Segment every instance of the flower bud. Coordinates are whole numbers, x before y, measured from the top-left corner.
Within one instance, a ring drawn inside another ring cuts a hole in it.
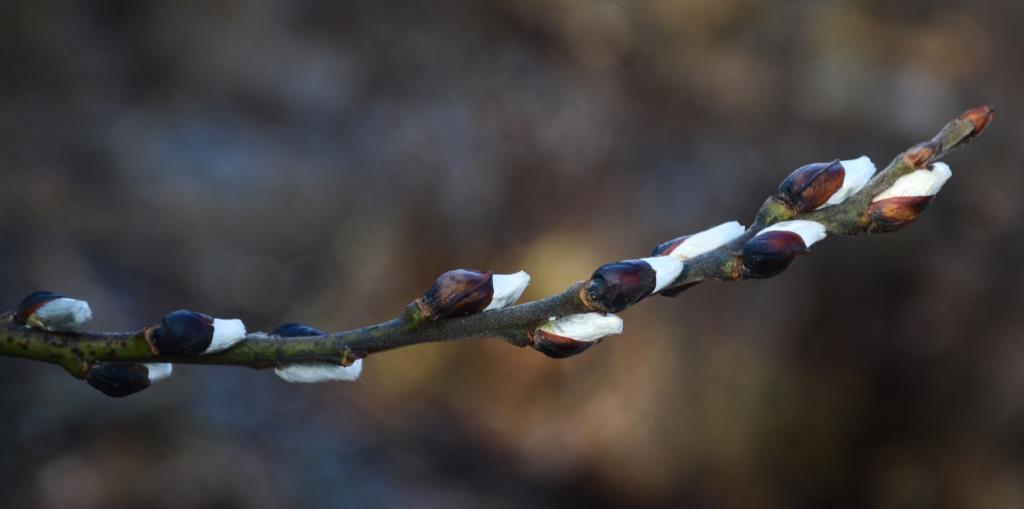
[[[523,270],[512,274],[501,274],[465,269],[458,269],[443,273],[427,293],[416,301],[419,308],[425,317],[433,320],[458,317],[504,308],[516,302],[530,282],[530,276]]]
[[[664,256],[669,255],[674,256],[682,260],[686,260],[700,255],[724,245],[744,233],[745,229],[741,224],[735,221],[731,221],[691,235],[682,236],[660,244],[652,251],[651,256]]]
[[[332,381],[354,381],[360,377],[362,366],[362,359],[356,359],[348,365],[344,365],[324,363],[305,363],[285,365],[275,368],[275,374],[284,380],[291,383],[316,383]],[[272,335],[285,338],[291,337],[324,336],[324,332],[312,327],[303,324],[293,323],[287,323],[280,326],[272,332]]]
[[[962,141],[968,141],[982,132],[992,120],[994,116],[994,108],[986,105],[970,109],[961,114],[959,119],[970,121],[974,126],[974,130]]]
[[[588,302],[607,312],[615,312],[623,310],[647,296],[660,290],[670,284],[682,272],[683,262],[676,257],[668,256],[656,256],[637,260],[627,260],[604,265],[595,270],[585,287],[585,297]]]
[[[151,382],[149,369],[145,365],[137,363],[102,363],[91,366],[88,370],[85,379],[89,385],[110,397],[124,397],[141,391],[149,387]]]
[[[789,267],[795,259],[807,253],[809,247],[826,236],[825,227],[818,222],[803,220],[781,222],[764,229],[744,244],[740,252],[743,277],[753,279],[768,278],[779,274]]]
[[[245,339],[246,331],[243,321],[236,319],[216,319],[202,313],[185,310],[177,310],[165,316],[159,326],[147,330],[146,338],[153,352],[159,355],[191,355],[212,353],[226,349]]]
[[[798,213],[805,213],[813,210],[824,204],[835,193],[841,188],[844,178],[845,170],[839,160],[830,162],[812,163],[799,168],[786,177],[779,187],[779,197]]]
[[[621,333],[623,326],[621,318],[613,314],[591,313],[586,313],[567,316],[549,321],[534,331],[531,337],[531,346],[538,351],[552,358],[560,359],[579,354],[598,342],[605,336]]]
[[[871,221],[869,232],[891,232],[899,229],[913,221],[930,204],[934,197],[951,175],[950,167],[943,162],[932,163],[931,169],[916,170],[900,177],[887,189],[875,197],[869,206],[868,214]]]
[[[439,276],[433,286],[419,299],[424,315],[430,319],[438,319],[458,317],[479,313],[488,307],[492,299],[494,291],[492,277],[492,273],[465,269],[458,269],[446,272]]]
[[[92,318],[91,309],[86,301],[69,298],[58,293],[46,291],[37,291],[24,298],[18,308],[15,316],[16,322],[35,328],[57,332],[76,332],[82,330],[83,326]]]

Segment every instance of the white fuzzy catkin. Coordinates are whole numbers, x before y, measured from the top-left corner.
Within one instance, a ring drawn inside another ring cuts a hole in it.
[[[570,315],[550,321],[541,326],[540,329],[555,335],[585,342],[594,342],[606,336],[621,333],[623,329],[623,320],[615,314],[587,313]]]
[[[173,371],[173,365],[169,363],[145,363],[144,365],[148,370],[148,376],[151,384],[170,377]]]
[[[934,196],[951,176],[951,169],[947,164],[940,162],[932,163],[931,169],[919,169],[902,176],[898,179],[887,189],[875,197],[872,201],[875,202],[889,198],[902,197]]]
[[[57,332],[76,332],[82,330],[83,326],[92,319],[92,313],[89,305],[86,301],[63,297],[46,302],[33,313],[32,317],[40,323],[44,329]]]
[[[745,229],[738,221],[730,221],[691,235],[684,241],[667,254],[685,260],[700,255],[717,248],[743,234]]]
[[[485,311],[503,308],[513,304],[518,300],[529,283],[531,278],[525,271],[520,271],[512,274],[494,274],[492,277],[493,293],[490,304],[483,310]]]
[[[657,256],[639,259],[648,264],[654,269],[656,276],[656,283],[655,287],[651,293],[656,293],[674,281],[680,274],[684,266],[683,261],[674,256]]]
[[[777,223],[760,231],[755,237],[759,236],[772,231],[786,231],[795,233],[801,237],[806,247],[810,248],[815,243],[826,237],[826,230],[825,226],[818,222],[806,220],[792,220]]]
[[[834,205],[840,204],[864,187],[876,172],[876,165],[866,156],[862,156],[856,159],[840,161],[844,169],[844,179],[840,189],[835,192],[824,204],[818,207],[819,209]]]
[[[210,344],[203,353],[211,353],[221,351],[231,347],[244,339],[246,335],[246,328],[242,320],[236,319],[221,319],[215,318],[213,321],[213,336]]]
[[[301,364],[294,364],[276,368],[275,373],[281,378],[290,383],[317,383],[335,381],[354,381],[359,378],[362,368],[362,358],[347,366],[323,363]]]

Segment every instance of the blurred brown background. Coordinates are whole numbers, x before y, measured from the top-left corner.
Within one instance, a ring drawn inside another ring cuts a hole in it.
[[[781,277],[768,281],[702,285],[676,299],[653,299],[625,313],[626,331],[577,358],[559,362],[493,340],[421,346],[371,357],[358,384],[288,386],[266,371],[180,366],[172,379],[126,400],[111,400],[52,366],[0,358],[0,508],[361,507],[1024,507],[1024,330],[1021,220],[1024,3],[1016,1],[588,1],[578,0],[397,2],[231,1],[5,1],[0,16],[0,298],[8,308],[35,289],[52,289],[91,300],[97,329],[127,331],[183,307],[246,320],[252,330],[298,319],[332,331],[388,319],[446,269],[465,267],[532,273],[528,299],[552,294],[607,261],[644,255],[658,242],[732,219],[745,223],[788,171],[807,162],[869,154],[880,166],[966,108],[987,102],[997,107],[996,123],[978,141],[947,158],[955,177],[919,222],[899,234],[830,239]]]

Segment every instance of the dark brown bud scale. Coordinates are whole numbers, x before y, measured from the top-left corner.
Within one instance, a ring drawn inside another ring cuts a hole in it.
[[[656,285],[656,272],[648,263],[638,260],[627,260],[603,265],[596,270],[588,281],[585,288],[585,295],[588,302],[597,306],[599,311],[608,312],[617,312],[623,310],[652,293]]]
[[[157,355],[197,355],[204,352],[211,344],[214,331],[213,318],[204,314],[187,310],[177,310],[165,316],[159,326],[148,331],[147,338],[151,348]]]
[[[111,397],[124,397],[146,389],[150,385],[149,370],[145,365],[134,363],[103,363],[91,366],[86,375],[85,380],[92,387]]]
[[[868,214],[871,221],[869,231],[875,233],[884,233],[896,231],[907,225],[919,216],[933,200],[935,196],[900,196],[872,202],[869,207]]]
[[[434,319],[459,317],[478,313],[484,310],[490,303],[493,296],[492,273],[466,269],[458,269],[443,273],[421,299],[422,307],[427,318]]]
[[[46,291],[36,291],[24,298],[19,305],[14,319],[19,323],[24,325],[33,314],[41,307],[47,303],[60,298],[64,298],[65,296],[56,292]]]
[[[585,351],[597,342],[580,341],[541,330],[536,330],[531,339],[531,345],[534,349],[551,358],[560,359],[577,355]]]
[[[831,162],[812,163],[799,168],[786,177],[779,187],[779,195],[782,200],[791,206],[798,213],[805,213],[814,210],[825,203],[836,192],[841,188],[845,177],[845,170],[839,159]]]
[[[772,277],[779,274],[788,268],[797,257],[807,254],[808,250],[800,235],[787,231],[776,230],[760,234],[751,239],[744,244],[740,253],[743,277],[751,279],[759,279]]]
[[[652,257],[657,256],[663,256],[668,255],[675,249],[689,238],[692,236],[690,235],[684,235],[662,243],[655,247],[650,256]]]

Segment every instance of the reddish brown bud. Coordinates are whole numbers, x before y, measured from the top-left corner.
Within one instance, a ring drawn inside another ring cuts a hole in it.
[[[772,277],[784,271],[797,258],[809,252],[801,236],[793,232],[776,230],[759,234],[745,243],[740,252],[743,274],[745,278],[759,279]]]
[[[913,221],[934,200],[934,195],[930,196],[900,196],[876,201],[871,203],[868,211],[871,222],[868,231],[879,233],[896,231]]]
[[[799,168],[785,178],[779,187],[779,197],[788,204],[798,213],[803,213],[811,211],[824,204],[835,193],[842,187],[845,175],[845,170],[839,159],[831,162],[813,163]]]
[[[490,304],[493,294],[492,273],[465,269],[458,269],[443,273],[427,293],[420,299],[421,308],[426,316],[431,319],[449,318],[464,316],[481,312]]]
[[[691,237],[691,235],[684,235],[662,243],[655,247],[650,256],[664,256],[669,254],[677,247]]]
[[[36,291],[24,298],[19,305],[14,319],[21,324],[26,324],[29,317],[34,314],[36,310],[47,303],[65,296],[56,292],[46,291]]]
[[[593,273],[585,288],[586,298],[589,302],[596,305],[600,311],[609,312],[617,312],[623,310],[653,292],[656,285],[656,272],[648,263],[638,260],[628,260],[607,264],[600,267]]]
[[[570,357],[581,353],[597,343],[594,341],[581,341],[542,330],[535,330],[531,338],[531,346],[536,350],[551,358],[560,359]]]
[[[124,397],[141,391],[149,387],[151,383],[149,370],[144,364],[128,363],[104,363],[91,366],[86,375],[85,380],[91,386],[111,397]]]
[[[928,141],[916,145],[908,150],[904,155],[908,164],[915,168],[924,168],[931,162],[937,150],[938,146],[936,142]]]
[[[994,116],[994,109],[990,106],[986,105],[969,109],[960,115],[959,119],[969,121],[974,125],[974,129],[963,141],[968,141],[982,132],[991,122]]]

